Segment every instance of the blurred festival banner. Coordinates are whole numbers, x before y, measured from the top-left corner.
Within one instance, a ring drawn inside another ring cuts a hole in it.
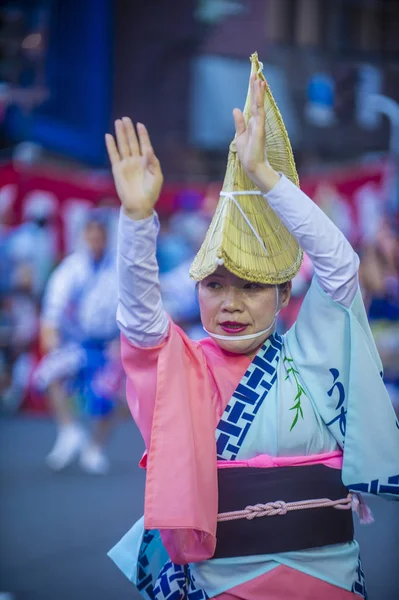
[[[48,192],[56,198],[58,203],[58,214],[57,218],[60,236],[60,252],[64,253],[71,250],[68,241],[74,221],[79,221],[79,216],[88,205],[99,205],[118,208],[119,204],[111,178],[108,174],[87,171],[80,173],[47,168],[29,167],[14,168],[11,163],[0,166],[0,198],[4,198],[2,213],[6,211],[10,214],[1,217],[16,226],[22,221],[25,205],[29,199],[31,203],[32,193],[37,192],[38,202],[42,192]],[[355,245],[366,236],[372,236],[371,226],[377,226],[376,220],[388,210],[389,201],[394,191],[394,165],[386,159],[361,165],[355,165],[301,177],[301,187],[330,217],[343,231]],[[173,213],[177,204],[177,199],[188,187],[187,183],[165,183],[157,208],[158,213],[163,217],[167,217]],[[188,186],[205,196],[210,184],[198,184]]]

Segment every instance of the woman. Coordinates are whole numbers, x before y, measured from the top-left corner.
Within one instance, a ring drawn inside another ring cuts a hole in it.
[[[316,275],[294,327],[282,338],[275,331],[276,315],[289,302],[291,283],[272,285],[242,279],[221,264],[199,282],[198,291],[202,323],[210,337],[193,343],[164,313],[160,296],[155,251],[158,224],[154,210],[162,185],[162,172],[144,125],[137,123],[137,135],[129,118],[115,121],[117,145],[110,134],[105,139],[122,208],[119,235],[119,303],[117,319],[122,333],[122,355],[128,379],[128,401],[148,449],[140,464],[147,469],[144,525],[141,519],[109,555],[136,585],[145,598],[294,599],[345,599],[366,596],[357,543],[353,539],[353,528],[347,487],[374,492],[395,493],[399,434],[394,415],[380,377],[381,367],[365,317],[357,280],[358,258],[342,234],[304,193],[270,166],[265,153],[264,81],[254,74],[251,79],[251,116],[247,125],[243,113],[235,108],[236,148],[242,166],[268,203],[313,262]],[[314,500],[313,508],[304,509],[303,500]],[[327,505],[321,508],[319,502],[327,498]],[[370,445],[371,431],[376,444]],[[293,501],[300,510],[292,511]]]

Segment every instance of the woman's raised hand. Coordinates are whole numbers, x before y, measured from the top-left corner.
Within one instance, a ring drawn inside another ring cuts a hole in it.
[[[261,190],[266,192],[274,186],[279,179],[279,175],[275,173],[268,162],[265,149],[265,110],[264,106],[266,82],[260,79],[256,75],[252,75],[250,80],[251,116],[246,127],[244,116],[242,111],[236,108],[233,113],[236,131],[235,143],[239,159],[246,172],[251,179]]]
[[[154,153],[147,130],[143,124],[137,122],[137,136],[131,118],[124,117],[115,121],[116,143],[113,136],[107,133],[105,137],[107,150],[112,167],[112,171],[118,195],[127,215],[135,220],[143,219],[152,215],[154,207],[159,197],[163,181],[163,177],[159,161]]]

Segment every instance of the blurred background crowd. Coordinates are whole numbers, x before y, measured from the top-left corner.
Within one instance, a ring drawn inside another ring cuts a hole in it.
[[[201,242],[217,204],[225,170],[228,146],[234,132],[231,110],[244,104],[247,89],[250,54],[257,50],[291,139],[302,187],[344,232],[361,257],[360,282],[369,319],[384,365],[384,377],[394,406],[399,414],[399,4],[394,0],[173,0],[173,4],[160,0],[4,0],[0,4],[0,409],[9,426],[13,419],[53,416],[59,431],[46,463],[58,471],[80,454],[80,465],[87,473],[106,473],[110,467],[103,449],[116,423],[124,416],[124,381],[119,358],[118,335],[114,323],[116,286],[114,265],[119,208],[105,153],[104,132],[113,130],[113,119],[126,115],[147,125],[166,180],[157,208],[161,222],[158,251],[162,291],[167,312],[194,338],[203,337],[194,286],[187,269]],[[307,258],[293,284],[293,297],[288,308],[280,314],[278,326],[282,333],[293,323],[312,278],[312,266]]]

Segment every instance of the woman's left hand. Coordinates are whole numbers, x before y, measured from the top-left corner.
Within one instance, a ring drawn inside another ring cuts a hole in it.
[[[251,116],[246,127],[244,116],[242,111],[236,108],[233,113],[236,131],[235,143],[239,159],[246,172],[253,182],[263,191],[267,192],[276,184],[279,179],[279,175],[272,169],[267,159],[265,147],[266,136],[265,133],[265,111],[264,104],[265,98],[266,82],[260,79],[256,75],[252,75],[250,81],[251,107]]]

